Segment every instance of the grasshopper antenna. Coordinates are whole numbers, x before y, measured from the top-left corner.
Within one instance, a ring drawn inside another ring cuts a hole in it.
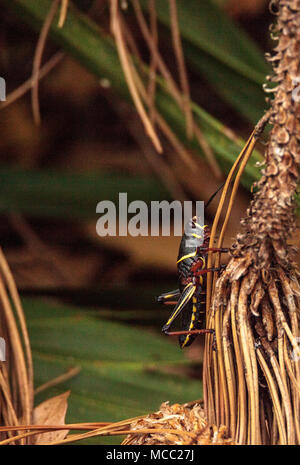
[[[207,208],[210,203],[211,203],[214,198],[218,193],[224,186],[225,182],[211,195],[211,196],[205,205],[205,208]]]

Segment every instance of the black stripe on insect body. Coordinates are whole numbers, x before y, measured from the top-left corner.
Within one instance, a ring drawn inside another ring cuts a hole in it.
[[[192,331],[204,329],[205,325],[205,301],[203,296],[201,293],[201,287],[200,287],[197,294],[193,296],[190,300],[186,305],[181,314],[181,330],[188,332],[185,334],[179,334],[178,337],[179,344],[181,348],[187,347],[193,343],[198,334],[192,333]]]
[[[204,296],[206,284],[206,275],[201,273],[206,267],[206,260],[207,254],[199,252],[199,247],[207,249],[209,241],[209,230],[207,226],[201,226],[198,222],[195,216],[189,223],[182,237],[179,249],[177,264],[178,277],[179,283],[179,298],[172,314],[163,328],[163,332],[170,335],[169,329],[176,317],[180,314],[181,318],[181,332],[186,334],[178,334],[179,340],[179,344],[181,348],[189,346],[195,339],[197,334],[190,332],[204,329],[205,318]],[[169,294],[165,294],[165,298],[171,298],[178,294],[175,290]]]
[[[207,333],[212,333],[214,330],[205,329],[205,304],[206,282],[206,274],[211,271],[217,271],[220,269],[207,269],[207,257],[209,251],[216,252],[227,252],[227,249],[209,249],[210,230],[207,225],[202,226],[197,217],[193,217],[187,226],[181,240],[177,262],[178,279],[179,289],[163,294],[157,298],[160,303],[167,303],[169,300],[178,299],[171,316],[161,330],[168,335],[178,335],[180,348],[187,347],[194,341],[198,334]],[[181,329],[178,331],[168,331],[179,314],[181,317]],[[216,193],[211,198],[208,203],[212,200]]]
[[[197,222],[197,218],[195,216],[189,223],[185,233],[183,235],[180,244],[177,262],[177,267],[179,283],[179,289],[181,293],[187,283],[192,282],[197,285],[198,281],[196,278],[196,272],[202,269],[202,270],[206,268],[207,255],[206,251],[208,248],[210,236],[210,231],[207,225],[202,226]],[[200,277],[200,284],[203,285],[203,277]]]

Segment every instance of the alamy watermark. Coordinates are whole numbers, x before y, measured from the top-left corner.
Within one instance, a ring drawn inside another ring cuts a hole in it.
[[[300,85],[299,85],[293,89],[292,94],[292,98],[295,102],[299,102],[300,100]],[[292,82],[294,86],[295,85],[300,83],[300,77],[295,77]]]
[[[0,362],[6,361],[6,343],[4,338],[2,337],[0,337]]]
[[[104,200],[97,203],[96,212],[102,216],[97,220],[96,227],[97,234],[102,237],[109,236],[131,236],[135,237],[140,236],[171,236],[171,222],[173,225],[172,232],[174,236],[181,236],[183,228],[186,235],[190,236],[193,242],[196,236],[198,240],[197,246],[203,244],[204,210],[204,201],[195,201],[193,214],[193,201],[187,201],[181,202],[177,200],[170,202],[165,200],[161,201],[151,201],[149,206],[146,202],[139,200],[132,201],[128,205],[128,198],[127,193],[119,193],[119,198],[118,207],[111,200]],[[195,224],[191,222],[191,218],[196,216],[197,230],[197,235],[195,231]]]
[[[6,82],[4,78],[0,77],[0,101],[6,101]]]
[[[300,337],[296,337],[296,340],[298,344],[297,349],[297,350],[295,349],[293,350],[291,355],[291,359],[296,362],[300,360]]]

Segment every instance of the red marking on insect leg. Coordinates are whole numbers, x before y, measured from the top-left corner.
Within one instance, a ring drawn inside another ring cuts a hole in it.
[[[169,336],[187,335],[194,334],[213,334],[216,332],[212,329],[200,329],[198,330],[194,330],[176,331],[171,331],[173,332],[166,331],[165,334]]]
[[[203,252],[210,252],[215,253],[219,252],[228,253],[229,249],[227,248],[212,248],[204,247],[200,247],[199,246],[198,251]]]
[[[215,272],[220,271],[227,265],[221,265],[220,267],[216,268],[209,268],[201,270],[195,273],[195,276],[199,276],[205,274],[207,274],[209,272]]]

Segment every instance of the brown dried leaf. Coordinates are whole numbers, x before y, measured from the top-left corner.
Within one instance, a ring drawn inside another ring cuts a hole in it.
[[[67,402],[68,396],[69,398],[70,391],[51,398],[43,402],[37,406],[34,410],[34,416],[33,423],[36,425],[65,425],[65,417],[67,410],[68,405]],[[35,436],[34,440],[34,444],[43,444],[52,442],[64,439],[68,433],[68,430],[62,430],[58,431],[51,431],[46,433],[42,433]]]

